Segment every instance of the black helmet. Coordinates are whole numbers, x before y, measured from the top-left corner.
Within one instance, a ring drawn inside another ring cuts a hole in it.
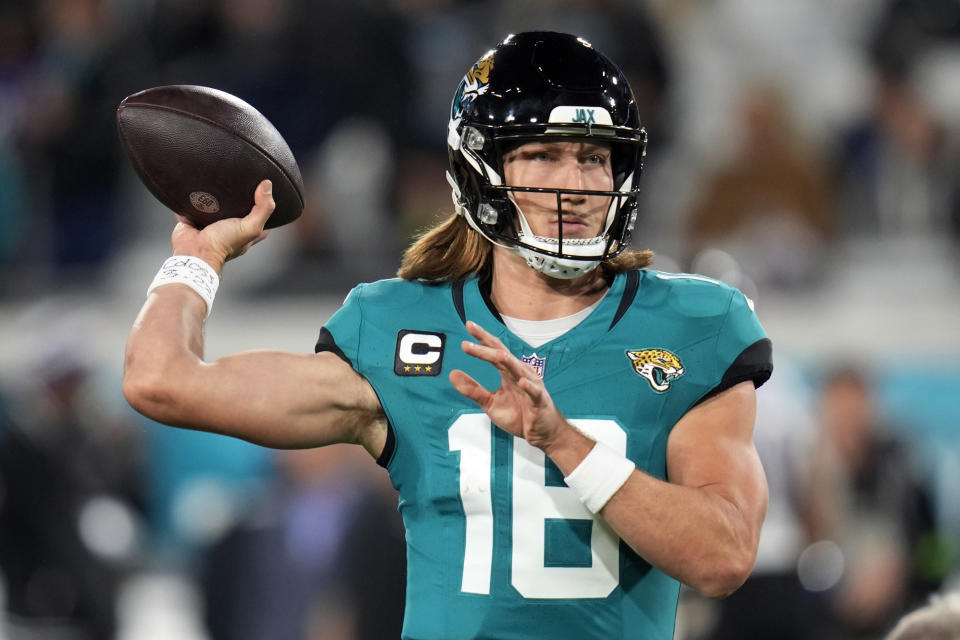
[[[629,243],[637,213],[638,182],[646,147],[646,135],[627,79],[608,58],[583,39],[568,34],[549,32],[526,32],[508,36],[473,65],[461,81],[452,104],[447,141],[450,165],[448,176],[457,212],[490,241],[515,250],[533,267],[554,277],[574,277],[621,253]],[[546,138],[594,139],[610,144],[614,191],[580,191],[504,186],[503,154],[519,144]],[[591,239],[563,239],[561,224],[558,239],[534,236],[511,196],[515,191],[556,192],[559,215],[561,194],[603,195],[612,198],[602,235]]]

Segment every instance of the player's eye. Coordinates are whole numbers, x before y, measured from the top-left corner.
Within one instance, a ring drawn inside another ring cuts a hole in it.
[[[601,153],[590,153],[583,159],[586,164],[598,165],[602,165],[606,163],[607,156]]]

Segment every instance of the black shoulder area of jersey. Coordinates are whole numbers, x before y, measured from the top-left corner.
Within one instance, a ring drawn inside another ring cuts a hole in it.
[[[344,353],[337,345],[331,332],[325,327],[321,327],[318,340],[315,346],[315,353],[327,352],[331,352],[352,366],[352,364]]]
[[[466,317],[464,297],[464,289],[465,281],[461,279],[453,283],[451,290],[454,306],[461,320],[465,324],[466,322]]]
[[[698,404],[744,381],[752,380],[757,389],[768,380],[772,374],[773,369],[772,354],[772,341],[768,338],[763,338],[746,347],[726,370],[719,384],[698,400]]]

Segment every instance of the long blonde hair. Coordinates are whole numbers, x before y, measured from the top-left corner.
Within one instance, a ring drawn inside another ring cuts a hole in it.
[[[492,244],[468,224],[463,217],[454,213],[421,234],[405,252],[397,275],[404,280],[423,280],[441,282],[458,280],[489,267],[492,260]],[[602,263],[599,268],[608,276],[629,270],[645,268],[652,263],[653,255],[652,251],[633,251],[628,249],[616,257]]]

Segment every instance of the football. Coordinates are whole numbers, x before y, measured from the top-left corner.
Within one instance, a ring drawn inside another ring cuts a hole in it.
[[[189,85],[172,85],[152,88],[127,96],[117,108],[118,130],[123,149],[143,183],[159,201],[200,228],[220,219],[245,216],[252,208],[254,190],[262,179],[271,179],[276,207],[265,227],[272,228],[292,222],[300,216],[304,206],[302,177],[292,151],[276,128],[254,107],[237,97],[213,88]]]

